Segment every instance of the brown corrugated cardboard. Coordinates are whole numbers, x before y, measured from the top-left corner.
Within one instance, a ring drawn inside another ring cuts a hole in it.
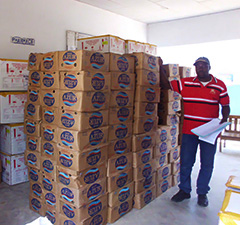
[[[70,71],[68,72],[60,72],[60,89],[64,90],[73,91],[110,91],[111,78],[109,72],[79,71]]]
[[[57,89],[51,90],[53,89],[49,90],[46,90],[40,89],[40,104],[43,106],[54,107],[58,107],[60,106],[59,101],[59,90]]]
[[[45,204],[43,204],[43,216],[44,216],[53,224],[60,224],[59,216],[59,212],[56,210],[52,208]]]
[[[97,71],[109,71],[109,55],[108,53],[92,51],[78,50],[71,50],[67,51],[60,51],[59,54],[59,71],[86,71],[90,70]]]
[[[40,152],[34,152],[26,150],[25,149],[24,156],[25,160],[25,164],[30,167],[37,169],[40,169],[41,165],[41,156]]]
[[[153,147],[151,148],[149,148],[145,150],[145,149],[140,151],[136,153],[134,151],[133,156],[133,167],[137,167],[143,164],[145,164],[149,162],[151,159],[152,161],[153,155]]]
[[[153,116],[157,116],[158,112],[158,104],[156,103],[135,102],[134,107],[134,116],[137,117],[143,117],[148,116],[152,117]]]
[[[141,150],[150,148],[154,146],[156,142],[156,133],[154,132],[150,132],[148,133],[136,135],[133,135],[132,144],[132,151],[135,152],[141,151]]]
[[[41,183],[37,182],[30,181],[29,184],[29,189],[30,189],[29,193],[31,196],[41,199],[42,201],[44,197],[42,185]]]
[[[173,175],[179,172],[180,168],[180,158],[179,158],[171,164],[172,166],[172,173]]]
[[[34,120],[38,120],[38,121],[42,119],[42,107],[40,105],[32,104],[32,102],[26,102],[24,112],[25,118],[29,118]]]
[[[152,102],[156,103],[160,102],[160,88],[158,87],[148,87],[142,86],[138,86],[136,87],[135,100],[137,102]]]
[[[131,182],[123,187],[116,190],[112,192],[108,193],[108,205],[111,207],[117,206],[118,205],[125,201],[129,200],[127,199],[132,199],[134,194],[134,182]]]
[[[40,100],[41,96],[40,98],[40,88],[34,87],[29,87],[27,93],[27,102],[30,103],[34,104],[35,105],[41,105]]]
[[[71,130],[82,131],[90,129],[95,128],[106,126],[108,125],[108,116],[109,114],[108,110],[103,110],[96,112],[88,112],[90,113],[85,112],[81,112],[66,110],[59,110],[58,125],[59,127]]]
[[[111,90],[134,90],[135,86],[135,75],[134,73],[116,72],[111,72]]]
[[[136,194],[140,193],[149,188],[155,185],[156,181],[156,172],[153,173],[149,176],[140,180],[134,182],[135,190],[135,194]]]
[[[110,157],[115,156],[121,154],[130,152],[132,149],[132,137],[128,137],[123,139],[112,141],[109,143],[108,154],[109,159]]]
[[[166,154],[161,156],[160,156],[156,158],[154,158],[155,162],[156,169],[160,168],[166,165],[167,165],[168,161],[168,155]]]
[[[59,125],[59,120],[58,122],[59,114],[59,108],[55,107],[48,107],[44,106],[43,108],[42,106],[42,122],[46,124]]]
[[[132,122],[133,118],[133,107],[113,107],[109,108],[109,125],[110,125],[118,124],[124,122],[128,123]]]
[[[40,71],[32,70],[33,71],[29,71],[29,79],[28,86],[31,87],[36,87],[40,88],[40,83],[41,85],[40,81],[41,81],[40,79],[41,73]]]
[[[136,117],[134,118],[133,129],[133,133],[136,134],[140,134],[148,132],[152,132],[156,131],[158,123],[158,117]]]
[[[159,120],[159,124],[162,125],[177,125],[179,122],[179,116],[176,114],[164,115],[158,114]]]
[[[41,69],[40,66],[42,55],[41,53],[31,53],[29,54],[28,63],[28,70],[34,70],[39,71]]]
[[[169,102],[181,99],[181,95],[174,91],[170,90],[161,90],[160,99],[161,97],[161,102]]]
[[[168,157],[169,155],[168,159],[168,162],[171,163],[178,159],[180,155],[180,146],[177,147],[171,150],[170,151]]]
[[[52,160],[53,161],[57,162],[57,152],[58,150],[57,143],[55,143],[51,141],[42,140],[41,155],[42,156],[43,156]]]
[[[54,90],[59,89],[60,85],[59,84],[59,72],[57,71],[50,71],[46,72],[41,72],[40,77],[41,78],[40,83],[40,88],[43,89],[52,89]]]
[[[179,65],[177,64],[164,64],[166,65],[162,65],[166,72],[166,74],[168,77],[172,77],[179,76]]]
[[[153,155],[154,157],[155,158],[165,155],[172,149],[171,144],[171,142],[169,141],[165,141],[167,142],[161,142],[156,144],[154,147]]]
[[[156,165],[155,159],[150,160],[147,164],[143,164],[138,167],[134,168],[133,169],[133,177],[134,181],[137,181],[142,179],[145,178],[149,177],[152,173],[156,171],[156,167],[155,163]]]
[[[41,66],[40,64],[41,71],[57,71],[58,69],[58,53],[57,51],[55,52],[49,52],[41,55]]]
[[[56,180],[56,172],[57,170],[56,161],[54,161],[46,157],[42,156],[41,157],[41,161],[40,168],[43,173],[44,174],[48,174],[49,177],[51,177]]]
[[[31,181],[34,182],[42,183],[42,171],[40,169],[34,168],[29,166],[28,169],[28,178],[31,183]]]
[[[110,192],[111,192],[128,184],[133,180],[133,173],[132,168],[131,168],[127,170],[122,172],[118,172],[110,175],[107,179],[107,191]]]
[[[44,216],[43,205],[42,200],[36,197],[29,195],[29,205],[30,209],[39,214],[42,216]]]
[[[42,173],[41,176],[42,174],[42,180],[41,182],[43,190],[48,192],[52,192],[56,194],[57,192],[58,184],[57,186],[56,178],[55,178],[52,176],[46,173]]]
[[[108,140],[111,141],[118,140],[129,137],[130,136],[132,136],[132,123],[125,123],[125,122],[123,123],[112,125],[109,126],[109,133]]]
[[[179,69],[179,74],[181,78],[190,77],[191,75],[191,67],[186,67],[180,66]]]
[[[172,76],[168,78],[169,83],[170,82],[174,80],[180,80],[181,79],[180,76],[176,76],[174,77]]]
[[[150,189],[144,190],[144,191],[140,193],[135,195],[134,200],[134,208],[141,209],[148,204],[153,201],[156,197],[156,187],[155,185],[149,188]]]
[[[129,73],[134,73],[134,58],[133,58],[129,55],[123,55],[112,53],[110,53],[110,71],[122,72]]]
[[[157,190],[157,196],[159,196],[168,190],[172,185],[172,176],[169,176],[169,177],[165,179],[160,181],[156,184]]]
[[[41,126],[41,132],[42,142],[46,141],[51,142],[49,141],[56,143],[57,143],[57,136],[58,130],[58,126],[44,123],[42,123]]]
[[[54,193],[50,191],[43,190],[43,198],[42,203],[44,204],[51,209],[55,211],[59,212],[60,208],[60,205],[59,200],[56,193]]]
[[[136,72],[136,84],[141,86],[156,87],[158,88],[160,85],[160,76],[158,72],[154,71],[147,70],[145,69],[137,69]]]
[[[110,107],[129,107],[133,106],[134,98],[134,91],[122,90],[124,91],[111,91],[110,96]]]
[[[157,183],[162,180],[165,179],[171,175],[171,164],[168,164],[164,166],[157,169],[156,176],[157,174],[156,179]]]
[[[165,125],[162,125],[158,126],[157,134],[157,138],[156,142],[158,143],[163,142],[169,140],[171,140],[175,135],[175,137],[177,136],[179,132],[178,130],[178,126],[174,125],[173,126]]]
[[[25,134],[31,136],[40,137],[41,131],[41,121],[38,121],[30,119],[26,119],[24,123],[24,130]]]
[[[165,103],[159,103],[158,106],[158,114],[162,115],[163,117],[164,113],[166,115],[171,114],[175,114],[176,112],[181,110],[181,105],[180,100],[178,100],[174,101]]]

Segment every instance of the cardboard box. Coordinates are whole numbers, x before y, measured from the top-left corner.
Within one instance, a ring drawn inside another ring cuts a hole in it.
[[[40,88],[41,82],[41,72],[39,71],[31,70],[33,71],[29,71],[29,79],[28,86],[31,87],[35,87]]]
[[[176,136],[172,136],[171,139],[171,145],[172,149],[177,147],[178,145],[178,135]]]
[[[111,174],[113,174],[119,171],[125,171],[131,168],[132,166],[132,161],[133,161],[132,157],[132,153],[130,151],[129,153],[118,155],[108,159],[107,174],[108,178],[110,175]]]
[[[178,185],[180,182],[180,172],[176,173],[178,174],[172,175],[172,187]]]
[[[134,107],[134,116],[137,117],[143,117],[148,116],[150,117],[157,116],[158,112],[158,104],[156,103],[139,102],[135,102]]]
[[[88,112],[90,113],[85,112],[81,112],[65,110],[59,110],[58,125],[59,127],[71,130],[84,131],[84,130],[93,129],[105,126],[109,125],[108,124],[108,117],[109,115],[108,110],[103,110],[95,112]]]
[[[43,174],[47,174],[47,176],[52,178],[56,180],[56,173],[57,169],[56,162],[46,157],[42,156],[41,155],[41,159],[40,168],[43,173]]]
[[[127,213],[132,210],[133,204],[133,199],[129,199],[129,200],[124,202],[117,206],[113,207],[108,207],[108,223],[113,223],[121,217],[125,215]]]
[[[153,186],[155,186],[156,180],[156,172],[153,173],[149,176],[145,178],[143,178],[139,180],[134,182],[135,186],[135,194],[138,194],[144,191]]]
[[[134,90],[135,86],[135,74],[133,73],[117,72],[111,71],[111,90]]]
[[[175,100],[177,101],[174,101],[166,103],[159,103],[158,106],[158,113],[163,116],[163,115],[174,114],[178,111],[182,110],[181,109],[181,105],[180,100]]]
[[[27,61],[25,60],[2,59],[0,59],[0,60],[0,91],[26,91],[28,87],[28,81],[29,73],[27,69]]]
[[[116,190],[112,192],[108,193],[108,206],[113,207],[118,205],[125,201],[129,200],[127,199],[132,199],[134,194],[134,182],[131,182],[123,187]]]
[[[25,106],[25,110],[24,112],[25,118],[29,118],[34,120],[38,120],[38,121],[42,119],[42,107],[39,105],[32,104],[31,102],[26,102]]]
[[[155,162],[156,169],[157,169],[164,166],[168,164],[168,155],[166,154],[161,156],[160,156],[156,158],[154,158]]]
[[[134,53],[131,55],[135,58],[135,62],[136,70],[142,69],[151,70],[149,71],[159,72],[159,64],[157,59],[158,58],[154,56],[146,53]]]
[[[0,123],[23,123],[24,119],[24,111],[25,103],[27,100],[27,93],[25,92],[0,92]]]
[[[0,138],[1,136],[0,143],[0,147],[1,151],[10,155],[19,154],[24,153],[24,152],[26,148],[26,136],[24,133],[24,125],[22,124],[7,124],[5,125],[1,125],[0,128]]]
[[[59,82],[60,78],[59,76],[60,76],[58,71],[49,71],[47,72],[41,72],[40,79],[41,79],[40,82],[40,88],[42,89],[46,89],[46,90],[50,89],[57,90],[55,89],[59,89],[60,85]]]
[[[144,52],[151,55],[155,55],[156,57],[157,53],[157,45],[146,43],[144,43]]]
[[[155,71],[153,71],[146,69],[137,69],[136,72],[136,84],[140,86],[155,87],[159,88],[160,86],[160,76],[159,72]]]
[[[84,152],[80,152],[69,150],[62,148],[59,147],[57,151],[57,165],[61,166],[62,167],[68,168],[75,171],[81,171],[85,169],[93,166],[97,166],[104,162],[106,162],[108,157],[108,145],[105,145],[98,148]]]
[[[84,71],[71,71],[69,72],[60,72],[60,89],[64,90],[73,91],[110,91],[111,79],[110,73],[108,72],[104,72]]]
[[[140,102],[156,102],[156,103],[160,102],[160,88],[156,87],[149,87],[141,86],[137,86],[136,89],[135,97],[135,101]]]
[[[109,101],[110,97],[108,92],[100,92],[102,91],[94,92],[82,92],[60,91],[60,103],[61,109],[76,111],[87,112],[97,111],[101,110],[108,109],[109,105]]]
[[[43,204],[43,216],[47,218],[52,224],[60,224],[59,213],[57,210],[55,210],[47,205],[45,204]]]
[[[109,125],[119,124],[120,123],[124,122],[129,123],[133,121],[133,107],[111,107],[113,108],[109,108]]]
[[[169,151],[171,152],[167,153],[169,154],[168,161],[170,163],[171,163],[177,160],[180,156],[180,146],[177,147]]]
[[[134,181],[137,181],[142,179],[145,178],[149,177],[150,175],[156,171],[156,167],[155,163],[156,164],[154,159],[153,159],[146,164],[143,164],[138,167],[134,168],[133,169],[133,177]]]
[[[53,107],[57,107],[61,106],[59,104],[59,98],[60,98],[59,94],[59,90],[55,89],[57,90],[42,90],[41,88],[40,93],[40,103],[42,106]]]
[[[145,149],[140,151],[136,153],[134,151],[133,156],[133,167],[137,167],[143,164],[145,164],[149,162],[151,159],[152,161],[153,155],[153,148],[150,148],[146,150]]]
[[[37,213],[42,216],[44,216],[43,207],[43,205],[42,200],[36,197],[29,195],[29,206],[31,210]]]
[[[180,66],[179,69],[179,74],[181,78],[190,77],[191,75],[191,67],[184,67]]]
[[[34,168],[32,167],[28,167],[28,178],[30,182],[35,182],[42,183],[42,171],[41,173],[40,169]]]
[[[37,169],[40,169],[41,167],[41,156],[40,152],[34,152],[26,150],[25,150],[24,154],[25,164],[30,167]]]
[[[118,54],[124,54],[125,52],[125,40],[119,37],[110,35],[104,35],[100,36],[95,36],[86,38],[82,38],[77,40],[77,47],[78,49],[99,51],[106,52],[110,52]]]
[[[71,50],[67,51],[60,51],[59,54],[59,71],[89,71],[87,70],[94,71],[105,71],[105,72],[109,71],[109,53],[99,52],[94,51],[76,50]]]
[[[171,140],[175,135],[175,137],[177,136],[179,132],[178,130],[178,126],[174,125],[172,126],[164,125],[160,125],[159,127],[158,125],[157,134],[157,143],[163,142],[169,140]]]
[[[43,192],[41,184],[42,183],[30,181],[29,183],[30,187],[30,195],[31,195],[40,199],[43,200]]]
[[[24,163],[24,154],[12,155],[8,155],[4,153],[0,153],[0,155],[2,163],[2,181],[8,184],[9,185],[13,185],[24,182],[28,181],[28,171],[27,167]]]
[[[40,154],[41,150],[41,137],[27,136],[26,139],[26,150],[39,152]]]
[[[153,118],[145,117],[136,117],[134,118],[133,129],[133,133],[135,134],[139,134],[148,132],[152,132],[157,130],[158,121],[158,117],[151,117]]]
[[[41,133],[41,121],[38,121],[30,119],[26,119],[24,123],[24,130],[25,134],[31,136],[40,137]]]
[[[120,72],[129,73],[134,73],[135,70],[134,65],[134,58],[129,55],[122,55],[118,54],[110,53],[110,71]]]
[[[133,106],[134,98],[134,91],[111,91],[110,96],[110,107],[129,107]]]
[[[29,54],[28,63],[28,70],[32,71],[33,70],[37,71],[41,70],[40,66],[42,57],[42,54],[40,53],[31,53]]]
[[[58,128],[58,145],[67,149],[72,149],[76,151],[85,151],[91,149],[97,148],[102,145],[107,143],[108,139],[108,126],[104,127],[98,128],[97,129],[93,129],[81,132],[77,131],[66,130],[64,129]]]
[[[109,159],[110,157],[126,153],[131,152],[132,148],[132,138],[131,136],[123,139],[112,141],[109,143],[108,154]]]
[[[155,132],[148,132],[150,133],[146,133],[137,135],[133,135],[132,144],[132,151],[134,152],[138,152],[144,149],[146,149],[145,150],[154,146],[156,141],[156,136]]]
[[[57,143],[55,143],[51,141],[42,140],[41,152],[41,156],[43,156],[50,159],[51,160],[57,162],[57,158],[58,154],[57,156],[58,150]]]
[[[125,171],[122,171],[111,174],[110,175],[107,179],[107,191],[110,192],[114,191],[115,190],[123,187],[131,182],[132,182],[133,178],[133,173],[132,168],[129,169]]]
[[[165,114],[160,115],[162,114],[158,114],[159,120],[159,124],[162,125],[177,125],[179,122],[179,116],[177,114],[163,115]]]
[[[58,57],[59,53],[60,52],[54,51],[56,52],[49,52],[41,55],[41,63],[40,65],[41,71],[58,71],[59,67],[58,63],[59,61]]]
[[[172,187],[172,176],[169,176],[169,177],[165,179],[158,182],[156,186],[157,188],[157,196],[159,196],[165,192],[170,188]]]
[[[166,179],[167,178],[171,175],[171,164],[168,164],[164,166],[157,169],[156,176],[157,174],[156,179],[157,183],[162,180]]]
[[[172,77],[179,76],[179,65],[177,64],[167,64],[163,65],[164,70],[165,68],[166,74],[168,77]]]
[[[130,53],[139,52],[144,52],[145,45],[144,43],[132,40],[125,40],[125,53],[130,54]]]
[[[122,124],[117,124],[109,126],[109,133],[108,140],[110,141],[122,139],[126,138],[130,136],[132,136],[132,123],[120,123]]]
[[[56,194],[57,192],[58,185],[56,180],[57,179],[52,176],[46,173],[42,173],[42,182],[41,182],[43,190],[46,192],[52,192]]]
[[[42,203],[51,209],[55,211],[59,212],[60,208],[60,206],[58,198],[56,194],[57,193],[55,193],[48,191],[43,190],[43,198]]]
[[[135,195],[134,200],[134,208],[141,209],[151,202],[156,198],[156,187],[155,185],[150,188],[140,193]]]
[[[174,161],[171,165],[172,165],[172,173],[173,175],[179,172],[180,168],[180,158],[178,158],[178,159]]]
[[[58,121],[59,115],[59,110],[60,112],[59,108],[55,107],[48,107],[44,106],[43,108],[42,106],[42,122],[45,124],[54,125],[58,125],[59,127],[59,119]]]
[[[181,99],[181,95],[178,93],[174,91],[170,90],[161,90],[160,99],[161,97],[161,102],[170,102]]]
[[[170,150],[172,150],[171,144],[170,140],[167,141],[158,143],[154,146],[153,157],[156,158],[157,158],[164,155],[168,154]]]
[[[27,94],[27,101],[28,103],[32,103],[34,105],[41,105],[40,98],[41,98],[40,95],[40,87],[29,86]]]
[[[52,142],[57,143],[58,139],[57,138],[58,130],[58,126],[49,124],[46,124],[42,123],[41,128],[41,133],[42,141]]]
[[[168,78],[169,83],[170,82],[174,80],[180,80],[181,79],[180,76],[176,76],[174,77],[172,76]]]

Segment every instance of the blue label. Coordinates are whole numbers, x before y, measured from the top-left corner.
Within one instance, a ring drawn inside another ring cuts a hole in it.
[[[94,200],[96,201],[92,201],[89,206],[88,209],[88,215],[92,217],[99,213],[102,209],[102,202],[99,200]]]
[[[171,136],[176,136],[177,131],[177,127],[176,126],[172,126],[171,130],[170,131]]]
[[[145,204],[149,204],[152,200],[153,195],[152,197],[152,192],[153,191],[149,190],[145,193],[144,198],[144,200]]]
[[[75,217],[75,213],[73,209],[73,207],[72,209],[69,205],[65,204],[62,206],[62,209],[65,215],[69,218],[74,218]]]
[[[155,100],[156,94],[154,90],[155,89],[149,88],[148,88],[145,93],[145,96],[148,101],[150,101],[150,102]]]
[[[116,101],[117,105],[121,107],[122,106],[126,106],[128,104],[129,100],[128,94],[124,92],[119,92],[116,97]]]
[[[31,78],[30,78],[32,82],[33,83],[37,85],[40,83],[40,74],[38,72],[34,71],[31,75]],[[31,62],[30,63],[31,65]]]
[[[121,124],[119,125],[118,125],[115,131],[115,136],[119,139],[125,138],[126,137],[128,133],[128,129],[126,125],[122,124]]]
[[[35,66],[36,64],[37,58],[35,54],[31,53],[29,59],[29,63],[31,66]]]
[[[120,74],[118,78],[118,83],[120,87],[124,89],[129,87],[131,81],[129,75],[122,73],[124,74]]]
[[[147,163],[150,159],[151,153],[151,151],[149,150],[148,150],[144,151],[144,153],[142,155],[141,160],[143,164]]]
[[[54,63],[54,61],[52,57],[45,57],[43,60],[43,67],[48,70],[52,68]]]
[[[166,130],[162,130],[160,134],[160,138],[161,142],[163,142],[167,140],[168,136],[167,135],[167,131]]]
[[[91,101],[94,108],[100,109],[104,104],[106,100],[105,94],[101,92],[97,92],[92,96],[92,100]]]
[[[153,56],[149,56],[148,61],[148,66],[152,69],[156,68],[156,57]]]
[[[53,86],[54,82],[54,77],[50,74],[45,74],[43,78],[43,81],[42,82],[45,87],[49,87]]]
[[[123,107],[119,109],[117,113],[117,117],[121,123],[122,122],[123,122],[127,120],[129,116],[130,112],[130,110],[128,108],[124,107]]]
[[[147,177],[146,177],[143,184],[144,189],[146,189],[150,187],[153,181],[153,176],[151,175]]]
[[[171,115],[170,119],[171,125],[176,125],[178,122],[177,116],[175,115]]]
[[[93,146],[98,145],[100,142],[101,144],[101,142],[104,137],[104,133],[99,129],[95,129],[97,130],[93,130],[90,135],[89,138],[89,143]]]
[[[149,84],[154,85],[158,84],[157,83],[157,75],[153,72],[149,72],[147,75],[147,79],[149,83]]]
[[[127,200],[130,195],[130,188],[128,187],[124,187],[126,188],[121,189],[118,196],[118,200],[121,202],[123,202]]]
[[[72,115],[68,113],[64,113],[63,115],[62,113],[61,119],[62,125],[67,128],[69,128],[73,127],[74,123],[75,125],[75,120],[73,116]]]
[[[47,193],[45,196],[46,203],[52,206],[55,206],[56,204],[56,195],[55,197],[54,193]]]
[[[102,225],[103,223],[103,219],[102,215],[97,215],[93,217],[89,225]]]
[[[161,155],[165,155],[167,151],[167,144],[168,143],[164,142],[160,145],[160,151]]]
[[[37,160],[37,158],[35,154],[31,153],[27,155],[27,160],[29,164],[34,165],[36,164]]]
[[[165,167],[162,172],[162,178],[165,179],[168,177],[169,173],[170,172],[168,167]]]
[[[92,166],[98,163],[101,158],[101,149],[95,149],[90,152],[89,153],[86,159],[87,163]]]
[[[120,56],[117,61],[117,65],[118,69],[122,72],[126,72],[128,69],[129,65],[128,61],[124,56]]]
[[[178,73],[178,68],[176,64],[173,64],[173,66],[172,71],[174,76],[176,76]]]
[[[68,201],[69,202],[73,202],[74,198],[74,196],[73,192],[69,189],[64,187],[64,188],[61,189],[61,194],[62,198]]]
[[[101,126],[103,122],[103,117],[101,112],[94,112],[89,119],[89,125],[93,128],[97,128]]]
[[[68,51],[63,55],[62,59],[64,64],[68,65],[66,66],[73,65],[74,65],[75,62],[76,64],[77,56],[74,52],[70,51]]]
[[[32,189],[33,193],[39,197],[40,197],[42,193],[42,189],[40,185],[36,183],[35,183],[32,185]]]
[[[123,202],[119,207],[119,208],[118,212],[120,216],[122,216],[127,213],[127,212],[129,208],[129,203],[127,202]]]
[[[38,199],[34,198],[32,199],[31,200],[31,204],[34,210],[35,209],[37,211],[39,211],[40,210],[42,206],[41,207],[41,203]]]
[[[51,123],[54,121],[55,117],[53,112],[48,110],[49,111],[45,111],[44,114],[44,118],[46,122]]]
[[[128,179],[128,174],[126,173],[121,173],[117,179],[116,182],[118,188],[119,188],[123,187],[126,183]]]
[[[163,181],[163,182],[161,186],[161,190],[163,193],[168,190],[169,185],[167,180]]]
[[[38,100],[38,93],[36,91],[32,90],[29,94],[29,97],[30,101],[35,102]]]
[[[122,170],[126,168],[128,161],[127,157],[125,156],[120,156],[120,158],[119,156],[115,162],[115,168],[118,170]]]
[[[32,134],[36,131],[36,127],[34,123],[28,122],[27,121],[26,128],[27,132],[31,134]]]
[[[160,167],[162,167],[163,166],[166,159],[166,156],[168,155],[164,155],[160,157],[159,162]]]
[[[72,92],[66,92],[68,93],[64,93],[62,97],[63,103],[67,106],[71,107],[75,105],[77,103],[77,99],[78,100],[76,95]]]
[[[92,86],[95,90],[99,90],[103,89],[103,88],[105,84],[105,80],[104,76],[100,73],[96,73],[93,77],[91,82]]]
[[[48,191],[52,191],[53,187],[53,185],[49,179],[45,178],[44,177],[42,184],[43,182],[43,188]]]
[[[55,215],[49,211],[48,212],[47,210],[45,215],[52,224],[54,224],[56,221]]]
[[[53,163],[49,160],[44,160],[46,161],[42,161],[44,162],[42,163],[44,171],[46,171],[48,173],[52,173],[54,169],[54,167]]]
[[[155,109],[155,104],[153,103],[148,103],[145,108],[145,113],[148,115],[152,115]]]
[[[36,111],[35,105],[31,104],[28,104],[27,109],[27,114],[30,116],[34,116],[34,115]]]
[[[155,122],[151,119],[147,119],[144,124],[143,127],[144,127],[144,131],[147,132],[151,131],[153,127],[154,123]]]
[[[35,151],[37,148],[37,144],[35,140],[31,139],[29,139],[28,142],[28,147],[31,151]]]
[[[175,149],[172,155],[173,155],[173,159],[176,160],[178,157],[178,149]]]
[[[100,176],[100,172],[98,168],[93,168],[89,170],[88,170],[85,175],[84,178],[84,182],[87,184],[91,184],[98,180],[99,176]]]
[[[142,148],[145,149],[147,149],[150,145],[151,147],[152,142],[152,138],[149,136],[145,136],[142,141],[141,144]]]
[[[114,150],[116,154],[120,154],[124,153],[127,148],[127,144],[125,140],[119,140],[115,143],[114,148]]]
[[[39,177],[38,174],[35,170],[31,169],[29,172],[29,177],[31,180],[36,182],[36,180],[37,182]]]
[[[177,141],[176,136],[175,135],[173,138],[172,136],[171,145],[173,149],[176,145]]]
[[[172,108],[175,112],[179,110],[179,105],[178,101],[175,101],[172,106]]]
[[[76,87],[78,83],[78,82],[77,78],[73,75],[72,74],[68,74],[64,77],[64,81],[63,81],[65,86],[70,89],[72,89]]]
[[[43,101],[45,104],[45,105],[49,106],[53,106],[55,102],[55,99],[51,93],[48,93],[44,95]]]
[[[74,221],[69,220],[65,220],[63,225],[78,225],[73,222]]]
[[[90,62],[91,66],[95,69],[100,69],[104,66],[105,60],[104,56],[100,53],[96,52],[97,53],[93,53],[90,58]]]
[[[44,139],[48,141],[52,141],[54,139],[54,135],[53,131],[49,129],[45,129],[43,133],[43,135]]]
[[[71,167],[73,163],[72,158],[69,156],[65,154],[61,154],[59,157],[59,161],[61,164],[62,165],[66,167]]]
[[[87,197],[89,200],[93,200],[95,199],[101,194],[102,190],[102,186],[100,184],[96,183],[92,185],[89,189],[87,193]]]
[[[46,142],[45,144],[44,142],[43,148],[45,153],[49,155],[53,155],[54,153],[54,148],[52,144],[48,142]]]
[[[145,176],[145,178],[151,175],[152,171],[152,166],[150,164],[146,164],[143,169],[142,174],[144,178]]]
[[[65,185],[69,185],[70,183],[70,177],[66,174],[62,172],[59,172],[59,174],[58,178],[61,183]]]
[[[68,131],[63,131],[60,136],[61,141],[64,145],[69,147],[73,145],[74,141],[74,138],[72,134]]]

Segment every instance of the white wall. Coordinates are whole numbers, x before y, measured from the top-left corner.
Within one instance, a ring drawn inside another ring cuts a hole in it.
[[[96,35],[110,34],[118,36],[124,39],[131,39],[146,42],[147,38],[147,25],[110,12],[99,9],[79,2],[74,0],[0,0],[0,58],[19,59],[27,59],[30,52],[44,52],[60,50],[65,50],[66,46],[66,30],[71,30]],[[10,41],[11,36],[18,36],[22,37],[35,38],[35,46],[27,46],[12,44]]]
[[[240,9],[230,11],[214,14],[184,19],[171,21],[148,24],[147,32],[148,36],[148,42],[158,45],[158,47],[165,46],[183,45],[188,44],[193,44],[207,42],[220,41],[224,40],[239,39],[240,37]]]

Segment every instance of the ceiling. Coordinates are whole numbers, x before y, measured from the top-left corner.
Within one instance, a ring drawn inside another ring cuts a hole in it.
[[[240,0],[77,0],[77,1],[103,9],[126,17],[145,23],[151,23],[178,19],[209,14],[221,12],[240,8]]]

